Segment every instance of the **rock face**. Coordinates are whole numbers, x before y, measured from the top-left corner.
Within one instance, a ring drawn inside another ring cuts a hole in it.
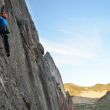
[[[9,15],[9,19],[8,19],[11,30],[11,32],[9,36],[9,42],[11,50],[11,56],[8,58],[6,57],[3,44],[2,38],[0,35],[0,110],[74,110],[71,98],[67,95],[66,94],[63,85],[61,77],[57,68],[54,63],[54,62],[49,53],[46,53],[46,55],[42,55],[44,54],[44,49],[40,42],[39,41],[38,33],[35,27],[27,8],[25,2],[25,0],[0,0],[0,6],[5,5]]]

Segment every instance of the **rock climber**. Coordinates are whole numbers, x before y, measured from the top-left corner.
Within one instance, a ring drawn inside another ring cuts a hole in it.
[[[7,20],[8,16],[7,12],[3,11],[2,13],[1,11],[0,22],[0,33],[3,39],[4,48],[7,56],[8,58],[10,55],[10,49],[8,39],[8,34],[10,33],[9,28],[8,21]]]

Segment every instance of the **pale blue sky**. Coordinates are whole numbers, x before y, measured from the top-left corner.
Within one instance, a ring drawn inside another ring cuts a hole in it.
[[[73,83],[86,86],[88,85],[92,85],[96,83],[110,83],[110,29],[110,0],[44,0],[27,0],[27,3],[29,7],[32,17],[34,21],[39,34],[40,40],[44,46],[45,50],[50,52],[56,64],[59,69],[63,79],[64,83],[70,82]]]

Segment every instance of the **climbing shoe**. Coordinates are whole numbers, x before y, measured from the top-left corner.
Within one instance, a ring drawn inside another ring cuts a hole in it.
[[[10,53],[7,53],[7,57],[11,56],[10,55]]]

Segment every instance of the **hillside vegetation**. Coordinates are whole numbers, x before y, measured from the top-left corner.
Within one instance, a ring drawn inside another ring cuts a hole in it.
[[[80,86],[70,83],[66,83],[68,84],[64,84],[65,90],[68,91],[69,91],[70,95],[73,96],[79,96],[86,97],[95,98],[99,98],[105,95],[107,91],[110,91],[110,84],[97,84],[93,86],[89,87]]]

